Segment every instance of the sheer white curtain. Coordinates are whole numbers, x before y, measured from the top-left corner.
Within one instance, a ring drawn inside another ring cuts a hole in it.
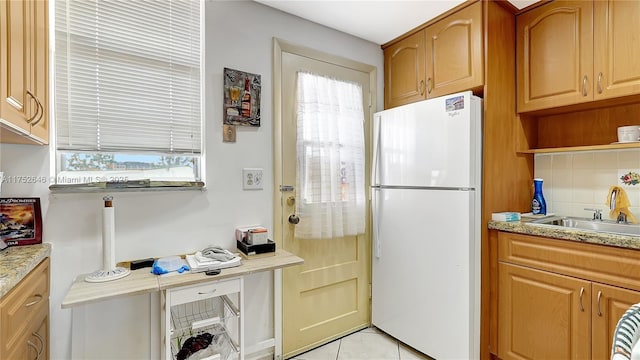
[[[357,84],[299,71],[297,75],[297,182],[298,200],[295,207],[301,222],[295,228],[295,238],[306,239],[315,239],[336,238],[364,233],[365,223],[364,142],[364,117],[362,88]]]

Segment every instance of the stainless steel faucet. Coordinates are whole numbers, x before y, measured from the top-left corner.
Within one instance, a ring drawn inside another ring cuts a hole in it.
[[[610,199],[609,204],[610,202],[610,209],[614,211],[617,207],[616,200],[617,200],[618,190],[614,189],[611,193]],[[621,210],[616,220],[616,223],[622,223],[626,224],[627,222],[627,214],[622,211]]]
[[[626,224],[627,222],[627,215],[623,212],[621,211],[618,216],[616,222],[618,223],[622,223]]]
[[[592,211],[593,211],[593,219],[591,220],[598,220],[602,221],[602,210],[600,209],[596,209],[586,208],[583,210]]]
[[[617,189],[614,189],[611,193],[609,201],[610,206],[610,210],[615,210],[617,203],[616,205],[617,191],[618,193]]]

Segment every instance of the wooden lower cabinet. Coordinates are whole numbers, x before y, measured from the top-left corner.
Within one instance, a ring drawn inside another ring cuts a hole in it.
[[[499,317],[499,356],[503,359],[588,359],[590,355],[590,325],[591,321],[590,308],[590,282],[552,273],[504,263],[499,263],[499,295],[498,299],[500,308]]]
[[[632,305],[640,302],[640,251],[504,232],[498,232],[498,238],[497,265],[493,276],[497,291],[495,308],[497,348],[497,356],[501,359],[589,359],[606,360],[610,358],[613,335],[618,321],[626,310]]]
[[[33,324],[40,324],[31,326],[30,327],[27,332],[23,333],[21,338],[11,349],[6,359],[19,360],[49,360],[49,347],[48,343],[49,339],[48,335],[49,327],[49,318],[48,314],[44,314],[43,318],[38,319],[41,321],[30,322]]]
[[[611,286],[602,284],[594,283],[592,287],[592,359],[599,359],[608,360],[611,355],[612,342],[615,329],[619,320],[632,304],[640,303],[640,292]]]
[[[6,295],[0,301],[0,359],[23,360],[44,360],[49,358],[49,259],[46,258]]]

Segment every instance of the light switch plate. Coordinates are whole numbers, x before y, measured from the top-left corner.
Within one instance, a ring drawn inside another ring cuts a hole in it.
[[[259,190],[263,189],[263,168],[243,168],[243,190]]]

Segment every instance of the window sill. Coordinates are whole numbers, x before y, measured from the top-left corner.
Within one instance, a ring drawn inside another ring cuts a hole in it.
[[[165,181],[155,181],[141,180],[143,181],[121,182],[106,182],[86,184],[75,184],[53,185],[49,186],[49,190],[53,193],[90,193],[113,192],[138,192],[161,191],[202,191],[206,190],[204,182]]]

